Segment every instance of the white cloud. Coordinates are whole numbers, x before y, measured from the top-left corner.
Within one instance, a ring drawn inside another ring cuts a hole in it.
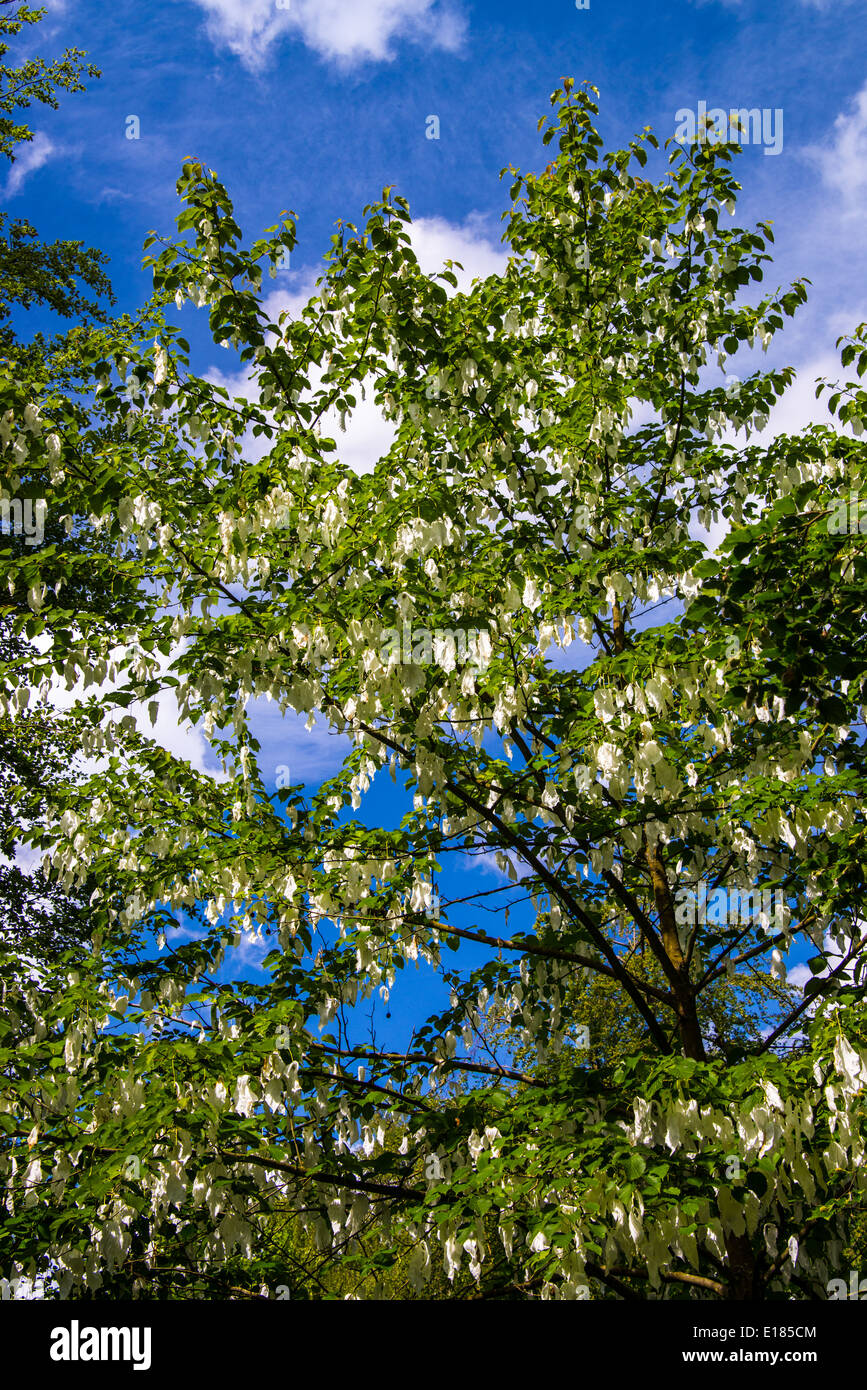
[[[228,47],[247,67],[258,68],[264,63],[271,45],[285,34],[299,39],[323,58],[347,67],[367,60],[386,61],[393,59],[393,41],[403,39],[454,52],[462,45],[466,22],[448,0],[348,0],[193,0],[207,14],[207,30],[214,44]]]
[[[850,430],[840,425],[827,410],[828,392],[816,399],[816,385],[821,377],[831,381],[845,377],[838,356],[830,353],[813,359],[798,367],[795,381],[786,389],[778,403],[771,410],[768,426],[763,430],[750,436],[749,443],[767,445],[782,434],[797,434],[814,424],[825,425],[851,435]]]
[[[369,394],[364,400],[358,399],[358,403],[351,417],[347,418],[345,430],[341,431],[338,412],[334,410],[326,412],[322,420],[322,434],[336,441],[340,459],[357,473],[362,474],[372,472],[376,462],[386,454],[392,445],[396,432],[395,423],[387,421]]]
[[[9,858],[5,855],[0,855],[0,864],[4,867],[15,867],[28,876],[32,875],[41,865],[43,857],[41,852],[30,847],[16,842],[14,847],[13,858]]]
[[[816,10],[822,12],[829,10],[832,6],[836,9],[851,4],[854,0],[799,0],[800,5],[804,8]],[[719,0],[723,7],[729,9],[739,9],[743,4],[745,0]],[[691,0],[698,8],[702,8],[712,0]]]
[[[509,254],[504,247],[494,244],[486,233],[484,219],[477,214],[471,214],[462,225],[453,224],[440,217],[418,218],[410,228],[412,245],[422,270],[428,275],[441,270],[446,259],[458,260],[465,269],[456,272],[459,290],[466,292],[473,278],[483,279],[493,274],[504,273]]]
[[[768,447],[781,435],[797,435],[814,425],[823,425],[852,437],[851,427],[841,424],[828,410],[829,391],[816,398],[816,385],[822,379],[832,383],[847,380],[847,375],[833,346],[837,336],[845,334],[859,321],[856,313],[847,311],[825,317],[822,321],[820,332],[832,348],[797,365],[795,379],[772,408],[765,428],[746,435],[743,429],[726,428],[721,441],[739,449],[747,446]],[[766,371],[771,368],[761,361],[757,350],[752,359],[738,369],[744,382],[756,369]],[[705,383],[708,387],[721,384],[723,377],[716,380],[708,373]],[[728,380],[738,380],[737,374],[732,373]]]
[[[807,963],[798,964],[787,970],[787,982],[802,991],[807,981],[814,978],[825,979],[842,961],[859,939],[863,941],[867,935],[867,923],[856,916],[854,922],[848,927],[848,936],[842,951],[829,933],[824,934],[823,949],[828,963],[815,977]],[[837,978],[840,982],[856,983],[857,958],[845,967]],[[816,1008],[814,1003],[807,1012],[810,1017]],[[818,949],[811,954],[818,955]]]
[[[812,425],[823,425],[852,438],[853,434],[850,425],[842,425],[827,410],[828,392],[817,399],[815,393],[817,381],[822,377],[832,382],[842,377],[839,358],[827,354],[815,358],[797,368],[796,378],[772,409],[766,426],[760,431],[752,430],[748,437],[743,430],[727,429],[722,436],[722,442],[740,449],[748,447],[770,448],[781,435],[800,435]],[[689,528],[691,537],[702,541],[714,555],[730,529],[730,522],[722,518],[708,528],[693,518]]]
[[[492,242],[486,232],[484,220],[477,214],[471,214],[463,224],[453,224],[440,217],[420,218],[410,225],[411,242],[422,271],[429,276],[442,270],[447,259],[459,262],[464,269],[455,271],[459,291],[466,291],[475,277],[483,278],[506,269],[507,253]],[[358,403],[342,431],[337,410],[327,411],[321,421],[322,434],[337,441],[339,458],[358,474],[369,473],[390,448],[396,433],[395,425],[385,419],[370,394],[363,399],[357,394]],[[292,273],[291,285],[274,289],[262,302],[269,322],[276,323],[285,311],[297,319],[315,291],[316,271],[309,268]],[[251,400],[254,395],[251,376],[246,372],[232,374],[213,367],[207,374],[207,379],[227,390],[230,396]],[[264,436],[255,437],[249,432],[244,441],[245,457],[261,458],[270,447]],[[310,372],[311,385],[319,386],[322,373],[315,369]],[[447,282],[444,287],[450,296],[457,292]]]
[[[137,702],[129,706],[129,712],[134,716],[139,732],[151,739],[174,756],[189,763],[194,771],[214,777],[217,781],[225,779],[223,771],[207,765],[209,759],[213,760],[210,746],[199,729],[187,723],[181,724],[176,699],[172,691],[162,691],[157,698],[157,711],[156,722],[152,725],[144,704]]]
[[[5,196],[11,198],[17,194],[28,176],[40,168],[57,152],[57,148],[44,133],[36,132],[31,142],[21,147],[6,181]]]
[[[225,774],[215,766],[210,747],[201,731],[187,722],[181,723],[175,691],[166,688],[156,698],[156,722],[151,724],[149,703],[135,702],[126,710],[106,706],[105,717],[117,721],[127,713],[133,715],[139,733],[156,743],[177,758],[187,761],[196,772],[210,776],[219,781],[224,780]],[[47,698],[56,709],[65,710],[94,695],[101,695],[119,687],[119,683],[105,682],[101,685],[85,687],[81,679],[70,689],[59,676],[54,675]],[[183,649],[179,644],[166,658],[158,654],[161,671],[166,671]],[[99,760],[85,760],[82,770],[91,773],[103,765]],[[45,648],[44,639],[38,639],[35,645]],[[121,653],[118,648],[114,660]]]
[[[505,271],[508,257],[507,249],[492,239],[485,216],[471,212],[461,225],[438,216],[418,217],[408,227],[412,246],[422,271],[429,276],[443,269],[446,260],[458,261],[464,269],[455,272],[459,291],[467,291],[474,278],[483,278]],[[263,307],[274,322],[281,311],[287,310],[294,316],[299,315],[315,291],[315,281],[319,272],[308,268],[293,273],[297,278],[293,280],[291,289],[276,288],[263,302]],[[447,282],[444,287],[450,296],[456,292]]]
[[[353,745],[349,738],[334,731],[324,716],[317,716],[311,729],[306,728],[307,716],[293,711],[281,712],[280,708],[265,696],[251,701],[248,710],[250,726],[261,747],[256,759],[263,781],[268,788],[276,784],[279,768],[288,768],[288,773],[283,773],[284,784],[314,785],[338,772]]]
[[[497,860],[497,852],[493,851],[463,853],[465,871],[471,872],[500,879],[505,884],[523,880],[531,875],[532,871],[530,867],[519,859],[517,855],[509,851],[501,851],[505,860],[512,866],[515,877],[505,869],[501,868]]]
[[[813,974],[808,965],[800,963],[787,971],[787,982],[791,985],[801,990],[809,979],[813,978]]]
[[[853,98],[850,112],[838,115],[834,123],[832,139],[823,145],[807,147],[804,152],[806,157],[819,168],[824,182],[842,197],[844,212],[854,213],[867,199],[867,82]]]
[[[275,948],[274,939],[264,935],[243,931],[238,946],[230,946],[226,952],[220,974],[223,979],[236,979],[242,971],[253,970],[268,974],[262,962]]]

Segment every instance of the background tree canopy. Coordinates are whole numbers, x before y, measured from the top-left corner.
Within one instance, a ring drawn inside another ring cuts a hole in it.
[[[456,274],[424,275],[411,245],[409,204],[392,189],[334,236],[317,292],[300,313],[268,317],[262,274],[297,244],[291,213],[248,244],[217,174],[192,158],[181,168],[176,238],[148,238],[155,296],[138,317],[81,322],[62,338],[13,348],[0,380],[3,497],[46,498],[50,525],[41,546],[10,538],[0,551],[4,853],[24,844],[42,856],[39,907],[6,910],[0,959],[2,1267],[8,1278],[42,1279],[62,1297],[321,1296],[706,1299],[825,1299],[855,1232],[864,1192],[863,663],[865,562],[861,528],[838,525],[840,504],[865,483],[865,325],[842,343],[842,366],[857,373],[831,400],[838,424],[750,445],[793,373],[755,372],[733,390],[713,383],[741,344],[768,343],[807,298],[803,283],[748,301],[770,258],[771,226],[736,226],[738,142],[659,145],[651,132],[605,154],[592,87],[564,80],[540,125],[551,160],[541,175],[510,172],[506,269],[458,293]],[[315,788],[270,784],[250,714],[257,697],[327,724],[349,747],[340,772]],[[45,250],[24,266],[11,237],[1,269],[7,304],[42,298],[80,317],[76,277],[104,293],[99,253]],[[408,989],[406,967],[421,962],[447,986],[447,1007],[418,1023],[403,1051],[378,1044],[367,1009]],[[348,420],[367,394],[395,424],[394,443],[369,474],[354,472],[322,425],[331,410]],[[193,371],[189,344],[170,320],[172,302],[206,308],[212,341],[232,345],[249,376],[243,397]],[[142,734],[134,713],[170,693],[224,765],[214,778]],[[506,884],[452,893],[449,865],[479,855],[501,866]],[[370,824],[363,807],[388,772],[407,789],[399,825]],[[806,942],[814,978],[801,995],[786,984],[785,956]],[[243,970],[243,942],[265,942],[262,982]]]

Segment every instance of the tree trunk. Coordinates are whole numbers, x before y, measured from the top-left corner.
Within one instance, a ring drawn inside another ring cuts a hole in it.
[[[701,1061],[707,1060],[697,1013],[694,993],[690,982],[687,964],[682,952],[676,924],[673,899],[658,844],[646,841],[646,855],[657,910],[664,949],[676,972],[672,988],[674,994],[679,1034],[685,1057]]]
[[[757,1301],[762,1299],[762,1289],[758,1276],[757,1263],[748,1234],[736,1236],[730,1231],[725,1235],[725,1244],[729,1267],[729,1291],[728,1296],[731,1300],[748,1301]]]

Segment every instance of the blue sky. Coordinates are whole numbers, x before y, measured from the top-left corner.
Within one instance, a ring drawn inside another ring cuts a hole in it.
[[[617,148],[649,124],[661,142],[674,133],[679,107],[756,107],[783,111],[783,147],[777,156],[748,145],[735,166],[744,188],[737,221],[773,220],[777,252],[765,286],[811,277],[810,303],[769,352],[766,364],[792,363],[800,377],[770,423],[769,432],[797,428],[822,414],[811,382],[836,370],[834,339],[867,318],[867,3],[863,0],[791,0],[788,4],[741,0],[671,0],[656,6],[629,0],[591,0],[587,10],[568,0],[521,4],[506,0],[223,0],[51,0],[35,49],[46,56],[70,44],[83,48],[104,73],[87,94],[65,98],[58,113],[36,106],[29,115],[37,137],[7,174],[1,203],[11,214],[30,217],[44,239],[74,237],[107,251],[120,309],[135,309],[150,292],[140,245],[151,228],[170,235],[178,208],[175,185],[184,156],[200,157],[224,179],[248,240],[291,208],[299,219],[299,247],[270,290],[277,305],[308,294],[337,217],[356,221],[389,183],[411,202],[418,256],[430,272],[449,255],[464,262],[468,277],[502,265],[500,216],[509,196],[498,172],[507,164],[538,169],[549,161],[535,128],[563,74],[600,88],[600,125],[607,148]],[[337,766],[339,741],[263,715],[256,722],[266,765],[290,764],[293,779],[317,782]],[[205,315],[186,309],[178,316],[195,347],[198,369],[242,386],[231,357],[207,341]],[[389,434],[371,406],[357,421],[345,443],[354,464],[369,468]],[[161,714],[162,738],[199,765],[210,765],[200,735],[174,730],[170,705]],[[430,115],[439,119],[439,139],[425,138]],[[139,118],[139,139],[127,139],[130,116]]]
[[[138,305],[148,287],[140,268],[142,240],[151,226],[169,232],[177,209],[174,187],[183,156],[196,154],[217,170],[230,189],[242,227],[252,236],[289,206],[299,216],[300,242],[286,283],[297,286],[325,249],[336,217],[354,217],[391,182],[409,199],[415,218],[442,220],[462,230],[455,247],[475,246],[481,263],[498,247],[506,191],[497,175],[508,162],[527,169],[547,163],[535,126],[562,74],[592,81],[601,91],[601,125],[608,146],[619,145],[649,123],[661,140],[674,133],[677,108],[697,105],[783,108],[785,146],[778,157],[749,146],[739,164],[745,217],[776,221],[779,277],[811,276],[816,303],[787,337],[796,362],[833,346],[837,315],[866,317],[863,271],[867,250],[859,233],[867,196],[867,8],[863,1],[769,3],[673,0],[661,7],[624,0],[592,0],[586,11],[567,0],[530,5],[482,0],[312,0],[259,0],[116,0],[53,0],[40,33],[40,52],[76,43],[104,72],[88,94],[66,98],[59,113],[33,108],[38,142],[23,153],[7,181],[5,203],[32,216],[43,235],[77,235],[111,254],[113,278],[123,307]],[[439,116],[440,139],[426,139],[426,117]],[[139,116],[140,140],[125,138],[129,115]],[[28,154],[45,161],[28,172]]]

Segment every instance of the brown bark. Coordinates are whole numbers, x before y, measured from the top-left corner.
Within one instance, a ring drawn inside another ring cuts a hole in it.
[[[746,1233],[738,1236],[729,1231],[724,1235],[729,1268],[728,1298],[732,1300],[747,1301],[757,1301],[762,1299],[762,1288],[758,1277],[757,1264],[750,1239]]]
[[[615,600],[612,611],[612,629],[614,650],[616,654],[620,654],[624,651],[626,643],[626,633],[623,612],[620,604]]]
[[[663,946],[675,972],[672,984],[680,1039],[686,1057],[705,1062],[706,1056],[697,1013],[694,991],[690,982],[688,967],[681,948],[675,919],[674,904],[659,846],[646,840],[646,855],[658,915]]]

